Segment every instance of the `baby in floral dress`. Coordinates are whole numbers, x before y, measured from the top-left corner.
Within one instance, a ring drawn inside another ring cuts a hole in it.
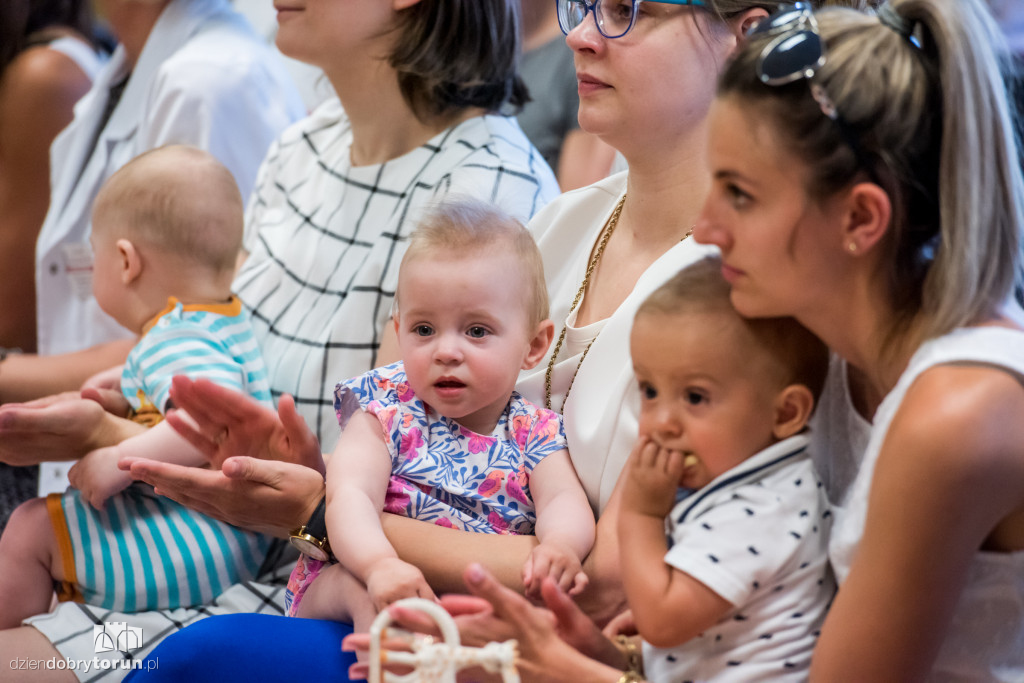
[[[303,556],[293,572],[286,600],[291,616],[353,621],[357,631],[365,630],[378,611],[398,598],[435,596],[419,568],[399,559],[379,523],[382,510],[457,529],[483,533],[536,534],[539,542],[522,569],[526,592],[537,593],[543,577],[551,576],[565,589],[577,594],[588,583],[580,565],[594,541],[594,516],[568,456],[559,415],[528,402],[513,389],[520,370],[532,368],[544,357],[553,335],[540,255],[530,234],[519,223],[488,205],[467,199],[442,203],[414,232],[400,268],[393,318],[402,360],[337,385],[334,402],[343,433],[328,463],[326,523],[335,564]]]

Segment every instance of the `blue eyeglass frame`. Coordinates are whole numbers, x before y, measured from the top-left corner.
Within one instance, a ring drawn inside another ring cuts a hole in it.
[[[639,6],[643,2],[656,2],[660,4],[668,4],[684,6],[703,7],[707,6],[704,0],[632,0],[632,12],[629,24],[625,30],[616,35],[610,35],[605,32],[597,18],[597,9],[604,0],[555,0],[560,29],[566,35],[577,26],[581,25],[585,21],[588,14],[593,14],[595,24],[600,34],[607,39],[615,39],[623,37],[631,31],[635,24]],[[576,5],[582,5],[584,9],[583,17],[578,25],[569,27],[563,17],[564,13],[561,9],[563,5],[567,6]]]

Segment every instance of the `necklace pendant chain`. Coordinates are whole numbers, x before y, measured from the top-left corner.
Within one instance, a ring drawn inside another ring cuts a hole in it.
[[[574,298],[568,314],[570,314],[576,309],[583,297],[593,273],[600,262],[606,247],[618,223],[626,198],[624,193],[610,215],[602,232],[600,239],[587,267],[581,284]],[[568,324],[566,321],[561,330],[546,368],[545,375],[545,407],[550,410],[552,406],[552,382],[554,369],[567,333]],[[559,413],[563,412],[570,392],[582,365],[590,349],[596,340],[596,335],[584,349],[577,364],[569,383]],[[680,241],[684,241],[691,236],[695,226],[691,226]]]
[[[569,314],[576,310],[585,292],[593,273],[600,261],[611,236],[617,226],[626,198],[624,193],[610,215],[602,232],[601,237],[585,272],[584,277],[569,309]],[[545,377],[545,407],[550,410],[552,406],[552,382],[553,372],[567,332],[567,321],[562,328],[546,368]],[[596,340],[596,336],[587,345],[582,354],[568,386],[559,412],[563,411],[574,381],[590,348]]]

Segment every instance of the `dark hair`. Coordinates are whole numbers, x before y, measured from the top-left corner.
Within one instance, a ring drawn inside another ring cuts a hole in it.
[[[829,350],[822,341],[792,317],[757,318],[745,318],[735,311],[730,299],[731,287],[722,275],[720,257],[709,256],[683,269],[651,294],[638,308],[635,318],[645,315],[683,315],[689,312],[723,312],[733,316],[755,343],[773,358],[783,385],[799,384],[807,386],[816,402],[823,389],[829,365]]]
[[[808,165],[808,194],[822,200],[870,172],[891,199],[893,212],[884,247],[887,260],[882,265],[890,301],[896,313],[890,335],[906,330],[918,318],[922,340],[990,316],[1007,297],[1021,274],[1021,229],[1024,224],[1024,189],[998,51],[1002,35],[980,0],[891,0],[888,9],[913,28],[920,47],[870,14],[841,10],[822,11],[816,15],[828,59],[811,80],[824,89],[863,150],[866,170],[834,121],[825,116],[803,79],[777,88],[761,84],[755,66],[770,36],[753,36],[742,45],[720,79],[719,95],[748,101],[761,120],[767,120],[787,146]]]
[[[520,52],[520,21],[518,0],[422,0],[399,12],[396,29],[397,41],[388,63],[397,71],[399,86],[404,98],[419,119],[445,118],[467,108],[480,108],[493,112],[507,102],[517,110],[528,100],[527,89],[517,74]]]
[[[17,55],[31,45],[52,37],[46,35],[46,29],[53,27],[65,27],[75,30],[86,40],[92,41],[93,25],[90,0],[1,0],[0,5],[0,74]]]

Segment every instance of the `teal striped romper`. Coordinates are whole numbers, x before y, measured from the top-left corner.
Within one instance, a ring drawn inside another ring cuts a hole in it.
[[[270,543],[267,537],[233,527],[154,494],[151,487],[138,483],[110,498],[102,511],[95,510],[73,489],[49,497],[48,504],[68,582],[61,589],[62,596],[122,612],[182,608],[207,603],[228,587],[256,576]],[[122,390],[141,422],[152,423],[159,420],[168,407],[170,380],[176,375],[205,378],[249,395],[272,406],[267,373],[247,314],[235,296],[228,304],[210,306],[184,305],[172,298],[167,308],[154,318],[127,359],[121,381]]]

